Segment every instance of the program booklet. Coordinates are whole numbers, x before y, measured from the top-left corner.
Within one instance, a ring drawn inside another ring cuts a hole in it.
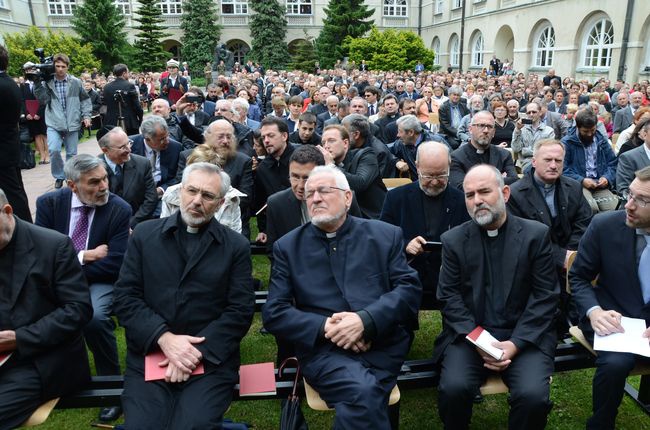
[[[469,341],[482,350],[497,360],[501,360],[505,351],[492,345],[495,342],[499,342],[498,339],[494,338],[490,333],[481,326],[477,326],[473,331],[469,333],[466,337]]]
[[[604,336],[594,335],[594,350],[621,352],[633,353],[639,355],[650,357],[650,339],[641,336],[646,329],[645,321],[641,319],[622,317],[621,324],[625,331],[624,333],[616,333]]]

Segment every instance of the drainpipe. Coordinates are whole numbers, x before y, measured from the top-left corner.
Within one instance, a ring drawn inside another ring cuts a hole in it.
[[[625,74],[627,53],[629,38],[631,24],[633,13],[634,6],[635,2],[634,0],[627,0],[627,6],[625,22],[619,64],[617,75],[617,79],[623,79]]]
[[[32,0],[28,0],[28,4],[30,15],[32,26],[36,26],[34,13],[33,9]]]
[[[418,36],[421,36],[422,22],[422,1],[424,0],[419,0],[418,13],[418,21],[417,32]]]
[[[462,0],[461,29],[460,41],[459,58],[459,72],[463,72],[463,59],[464,53],[463,49],[464,45],[465,21],[466,6],[466,0]]]

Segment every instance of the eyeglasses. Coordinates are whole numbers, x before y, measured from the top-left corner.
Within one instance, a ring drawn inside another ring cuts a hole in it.
[[[622,194],[623,201],[627,201],[632,200],[636,205],[642,208],[645,208],[649,203],[650,205],[650,201],[644,200],[640,198],[635,196],[629,191],[624,191]]]
[[[449,176],[449,171],[445,174],[437,175],[428,175],[418,172],[418,176],[421,180],[434,181],[432,180],[441,181],[445,181],[447,180]]]
[[[215,202],[222,198],[221,197],[212,193],[208,192],[200,191],[202,190],[189,186],[183,186],[183,190],[189,195],[193,197],[200,195],[201,199],[208,202]]]
[[[112,147],[110,146],[107,148],[122,152],[126,151],[126,150],[131,148],[133,144],[133,140],[129,140],[127,144],[119,146],[120,147]]]
[[[306,191],[305,194],[306,199],[310,199],[314,197],[315,193],[317,192],[323,197],[335,192],[336,190],[341,191],[349,191],[342,188],[330,186],[320,186],[316,188],[315,189]]]
[[[484,129],[486,128],[490,130],[494,128],[495,127],[494,124],[471,124],[472,127],[475,127],[479,129]]]

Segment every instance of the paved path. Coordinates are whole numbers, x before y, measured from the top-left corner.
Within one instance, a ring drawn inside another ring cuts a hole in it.
[[[50,191],[54,190],[54,179],[51,174],[50,165],[37,165],[32,169],[25,169],[21,171],[24,186],[28,197],[30,210],[33,218],[35,218],[36,206],[36,199],[41,195]],[[98,156],[101,152],[97,144],[97,140],[93,137],[78,145],[78,154],[84,153]]]

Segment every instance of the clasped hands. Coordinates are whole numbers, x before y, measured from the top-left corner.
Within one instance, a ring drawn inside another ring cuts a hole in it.
[[[338,346],[346,350],[350,349],[356,353],[365,352],[369,350],[371,346],[371,341],[366,342],[363,338],[364,328],[363,323],[359,315],[353,312],[340,312],[334,314],[326,320],[324,331],[325,337]]]
[[[165,375],[165,382],[172,383],[184,382],[188,380],[193,370],[198,366],[202,359],[202,353],[193,345],[201,343],[205,340],[205,337],[197,337],[185,335],[175,335],[170,332],[166,332],[159,338],[158,343],[166,359],[157,364],[161,367],[167,367]]]
[[[513,357],[518,353],[518,349],[512,341],[505,341],[501,342],[493,342],[492,345],[497,348],[503,350],[503,355],[501,359],[497,360],[477,347],[476,349],[484,361],[484,367],[492,371],[501,372],[507,369],[512,362]]]

